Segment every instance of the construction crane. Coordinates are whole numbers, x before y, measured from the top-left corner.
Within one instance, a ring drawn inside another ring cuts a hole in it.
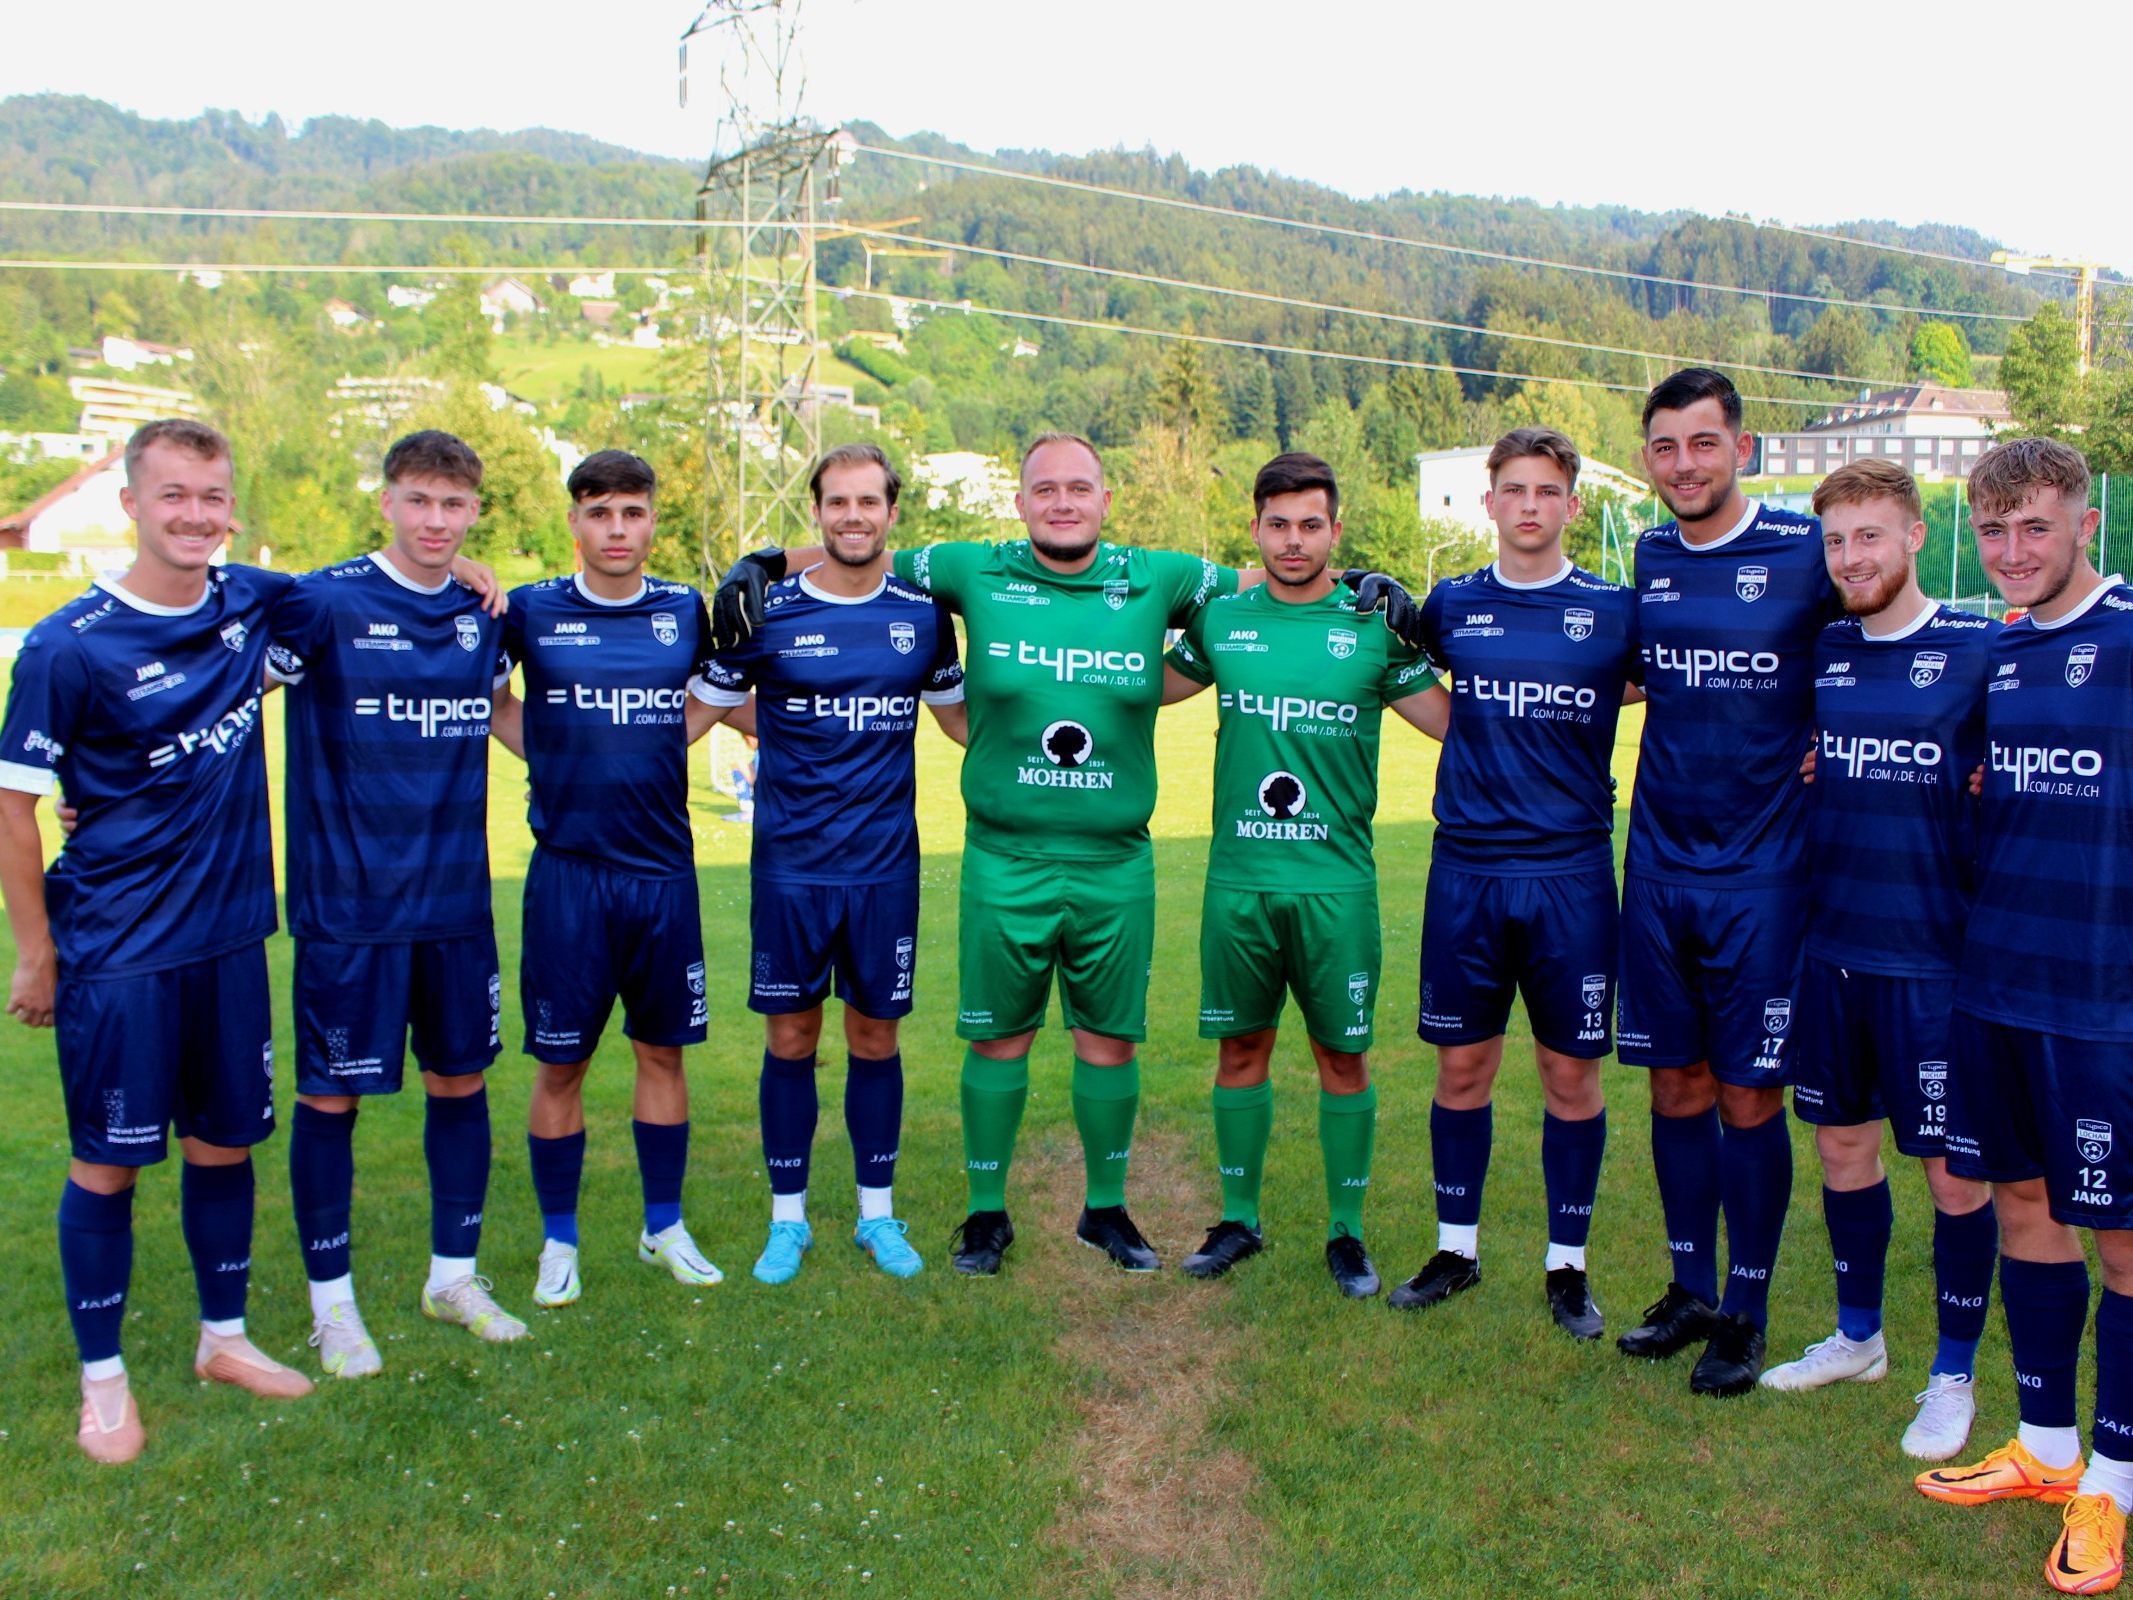
[[[2107,264],[2083,259],[2024,256],[2005,251],[1994,251],[1991,260],[2011,272],[2025,275],[2034,269],[2073,271],[2076,275],[2076,313],[2079,374],[2085,377],[2091,366],[2096,287],[2101,273],[2107,269]]]
[[[857,237],[865,257],[864,289],[873,291],[872,265],[877,257],[913,257],[952,260],[952,251],[942,248],[911,245],[877,244],[874,240],[920,222],[922,218],[916,215],[869,224],[857,223],[827,226],[817,230],[818,240]]]

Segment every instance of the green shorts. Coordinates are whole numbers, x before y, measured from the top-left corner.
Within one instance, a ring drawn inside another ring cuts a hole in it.
[[[1010,1038],[1043,1026],[1055,970],[1065,1024],[1117,1039],[1140,1041],[1146,1038],[1147,992],[1154,937],[1155,884],[1152,852],[1134,860],[1093,862],[1012,856],[966,844],[960,882],[960,995],[957,1034],[968,1041]]]
[[[1383,946],[1376,889],[1344,893],[1289,893],[1235,889],[1209,883],[1205,890],[1201,928],[1202,991],[1199,1033],[1202,1038],[1232,1038],[1276,1027],[1287,992],[1294,994],[1310,1037],[1329,1050],[1360,1054],[1371,1046]]]

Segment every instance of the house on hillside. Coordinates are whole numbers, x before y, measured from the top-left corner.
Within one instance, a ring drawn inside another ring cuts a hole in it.
[[[1955,388],[1923,382],[1877,391],[1864,391],[1799,429],[1760,435],[1756,471],[1779,476],[1821,476],[1849,462],[1872,457],[1889,460],[1922,478],[1966,478],[1996,432],[2014,419],[2003,391]]]
[[[95,461],[25,507],[0,514],[0,551],[15,550],[60,553],[74,557],[77,569],[93,573],[130,564],[134,553],[133,529],[118,496],[125,482],[123,445],[114,445]]]
[[[620,310],[619,302],[612,300],[586,299],[580,301],[580,314],[584,320],[603,330],[608,329]]]
[[[954,505],[964,510],[1003,521],[1016,520],[1015,496],[1020,486],[1016,470],[993,456],[971,451],[950,451],[927,454],[913,463],[913,479],[924,488],[928,510]]]
[[[397,309],[420,309],[435,300],[439,291],[431,287],[404,285],[391,285],[385,291],[385,296],[389,304]]]
[[[99,353],[103,364],[123,371],[135,371],[145,366],[158,365],[168,366],[180,361],[191,362],[194,354],[190,348],[165,345],[150,341],[107,335],[102,339]]]
[[[200,415],[200,408],[190,391],[134,383],[121,380],[76,375],[69,378],[70,392],[82,408],[77,428],[82,433],[122,441],[143,423],[165,417]]]
[[[479,308],[483,316],[495,323],[507,315],[534,315],[543,311],[543,302],[531,287],[516,277],[502,277],[485,284],[479,292]]]
[[[570,278],[567,287],[568,293],[577,298],[605,300],[615,296],[615,276],[612,271],[597,273],[580,273]]]
[[[370,320],[360,309],[344,299],[335,298],[327,301],[323,308],[324,314],[337,328],[349,329],[363,326]]]
[[[1491,447],[1475,446],[1419,453],[1415,457],[1418,511],[1423,521],[1454,522],[1480,537],[1493,538],[1497,529],[1488,516],[1483,498],[1490,489],[1487,461]],[[1637,501],[1650,497],[1650,486],[1630,474],[1599,460],[1582,459],[1578,489],[1604,488],[1626,500]]]

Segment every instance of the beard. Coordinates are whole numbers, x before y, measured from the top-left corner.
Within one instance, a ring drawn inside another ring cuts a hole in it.
[[[866,567],[878,558],[885,544],[885,533],[874,537],[863,554],[854,555],[841,548],[839,542],[833,538],[826,538],[823,547],[826,558],[842,566],[853,568]]]
[[[1292,588],[1302,588],[1315,583],[1326,570],[1330,563],[1329,556],[1300,577],[1292,578],[1280,575],[1269,563],[1268,570],[1270,581]]]
[[[1868,589],[1862,591],[1847,589],[1842,592],[1842,599],[1848,615],[1863,617],[1875,616],[1886,610],[1903,590],[1909,575],[1906,570],[1893,573],[1881,573]]]
[[[1664,483],[1655,485],[1655,491],[1678,522],[1683,519],[1695,520],[1711,515],[1726,503],[1737,481],[1737,474],[1730,474],[1722,481],[1713,480],[1698,499],[1677,501]]]
[[[1091,554],[1097,545],[1100,529],[1092,527],[1083,538],[1072,542],[1064,542],[1032,530],[1030,534],[1031,545],[1038,552],[1054,560],[1065,562],[1077,561]]]

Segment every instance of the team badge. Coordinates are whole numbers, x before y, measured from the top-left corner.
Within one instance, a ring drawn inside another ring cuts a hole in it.
[[[1603,1009],[1606,992],[1607,981],[1604,974],[1586,975],[1581,981],[1581,998],[1585,1009],[1595,1011]]]
[[[1787,1032],[1792,1016],[1792,1001],[1788,998],[1773,998],[1766,1001],[1764,1013],[1765,1031],[1772,1036],[1780,1036]]]
[[[235,652],[242,652],[248,636],[246,625],[241,621],[232,621],[219,629],[219,637],[226,647]],[[2093,646],[2088,647],[2093,655]]]
[[[908,622],[890,623],[888,629],[890,643],[897,653],[907,655],[913,652],[916,642],[915,625]]]
[[[1334,628],[1328,630],[1327,641],[1327,650],[1336,659],[1345,660],[1353,656],[1357,647],[1357,634],[1353,629]]]
[[[478,649],[480,642],[480,627],[475,617],[470,614],[462,614],[455,618],[455,627],[457,641],[462,649],[470,653]]]
[[[1736,593],[1742,601],[1752,603],[1760,598],[1767,592],[1769,580],[1769,568],[1759,565],[1747,565],[1736,569]]]
[[[901,937],[895,943],[895,959],[899,969],[908,972],[911,968],[914,956],[915,942],[912,937]]]
[[[2065,675],[2068,686],[2076,688],[2082,686],[2094,672],[2099,647],[2093,643],[2083,643],[2073,647],[2069,655]]]
[[[1919,1087],[1924,1098],[1929,1102],[1938,1102],[1945,1098],[1947,1087],[1948,1063],[1944,1061],[1928,1061],[1919,1063],[1918,1072]]]
[[[653,613],[650,619],[653,634],[657,642],[664,646],[671,646],[677,641],[679,632],[676,618],[672,613],[666,612]]]
[[[1040,747],[1044,757],[1054,765],[1062,767],[1078,767],[1085,764],[1093,752],[1093,736],[1085,726],[1070,720],[1059,720],[1048,725],[1041,736]]]
[[[1947,658],[1945,652],[1933,651],[1920,651],[1915,654],[1910,669],[1910,680],[1914,686],[1923,689],[1938,681],[1946,666]]]
[[[492,973],[487,984],[489,1006],[493,1014],[500,1013],[502,993],[500,973]]]
[[[2109,1155],[2112,1147],[2112,1126],[2108,1121],[2082,1118],[2075,1122],[2075,1141],[2077,1150],[2084,1161],[2092,1165],[2100,1163]]]
[[[1566,634],[1573,642],[1581,642],[1590,637],[1594,631],[1594,612],[1588,608],[1569,608],[1564,612],[1563,625]]]
[[[1350,974],[1347,981],[1350,1000],[1354,1005],[1361,1006],[1367,1001],[1370,985],[1370,974],[1366,972],[1356,972]]]
[[[1129,591],[1128,579],[1122,578],[1113,578],[1104,580],[1102,588],[1104,603],[1114,611],[1121,611],[1127,602]]]
[[[701,996],[705,993],[706,977],[704,963],[699,961],[688,964],[685,975],[687,986],[692,995]]]
[[[1302,813],[1307,800],[1307,792],[1300,778],[1288,771],[1278,770],[1265,775],[1258,788],[1258,804],[1271,819],[1291,819]]]

